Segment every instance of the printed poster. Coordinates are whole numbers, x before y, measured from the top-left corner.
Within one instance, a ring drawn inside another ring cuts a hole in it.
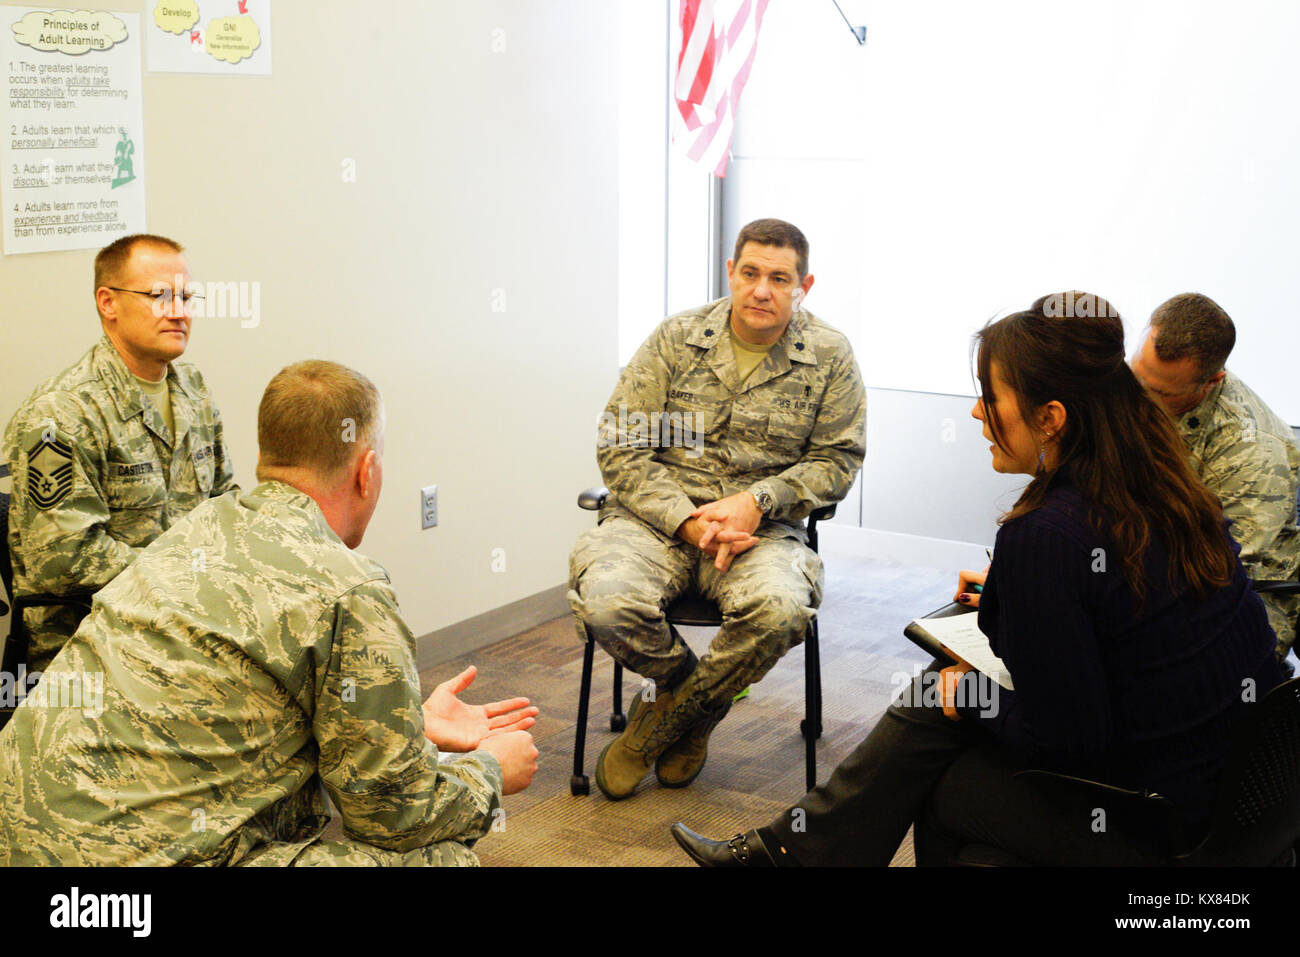
[[[251,76],[271,74],[271,45],[270,0],[146,0],[148,68],[150,72],[169,72]]]
[[[139,14],[0,6],[0,66],[4,68],[5,87],[0,120],[3,138],[0,200],[3,204],[3,253],[8,254],[99,248],[124,235],[145,231],[144,165]]]

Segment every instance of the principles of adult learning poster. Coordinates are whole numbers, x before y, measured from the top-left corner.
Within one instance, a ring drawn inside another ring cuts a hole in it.
[[[0,152],[3,216],[3,252],[9,254],[103,247],[117,237],[145,230],[140,30],[138,14],[0,6],[0,66],[6,87],[0,110]]]

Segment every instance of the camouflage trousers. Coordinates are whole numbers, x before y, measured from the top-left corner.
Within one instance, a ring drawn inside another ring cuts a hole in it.
[[[688,659],[688,648],[665,620],[665,609],[681,594],[691,589],[717,603],[724,622],[697,666],[699,685],[712,705],[724,702],[763,677],[789,649],[803,640],[822,595],[823,569],[820,558],[803,543],[801,530],[766,522],[758,531],[760,543],[736,557],[726,573],[716,571],[712,557],[683,541],[670,539],[634,517],[613,513],[579,537],[571,555],[569,600],[583,641],[588,634],[626,668],[656,682],[670,676]]]
[[[238,862],[238,866],[347,867],[373,867],[479,866],[478,858],[466,845],[453,841],[436,842],[407,852],[392,851],[354,840],[337,839],[333,840],[316,840],[306,844],[271,844],[258,849],[254,854]]]
[[[26,662],[29,672],[45,670],[75,631],[84,617],[84,612],[68,607],[57,606],[26,609],[24,620],[30,637]]]
[[[1260,596],[1265,607],[1269,622],[1278,638],[1277,653],[1279,660],[1284,659],[1294,643],[1296,619],[1300,611],[1300,597],[1293,595],[1275,595],[1266,593]]]

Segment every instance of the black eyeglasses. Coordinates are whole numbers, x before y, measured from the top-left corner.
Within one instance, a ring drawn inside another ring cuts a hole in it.
[[[129,289],[118,287],[103,287],[115,291],[125,292],[148,297],[157,305],[170,306],[175,292],[170,288],[164,288],[154,291],[145,291]],[[183,306],[189,306],[196,300],[201,300],[205,297],[197,292],[183,291],[180,295]]]

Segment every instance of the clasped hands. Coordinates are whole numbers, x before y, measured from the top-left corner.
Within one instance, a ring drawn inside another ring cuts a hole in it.
[[[708,554],[714,556],[714,566],[720,572],[726,573],[735,557],[757,544],[759,540],[753,533],[757,530],[763,516],[753,495],[747,490],[698,507],[677,530],[677,536]]]

